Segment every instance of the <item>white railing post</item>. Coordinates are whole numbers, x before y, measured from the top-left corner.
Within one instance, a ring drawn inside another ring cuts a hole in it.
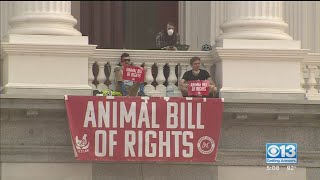
[[[320,66],[317,66],[317,68],[315,72],[315,78],[318,83],[318,87],[317,85],[318,88],[317,88],[319,92],[319,97],[320,95]]]
[[[320,54],[316,53],[308,53],[308,54],[305,58],[301,64],[302,72],[303,76],[303,80],[301,80],[301,82],[302,84],[304,79],[305,81],[304,86],[306,90],[306,98],[309,100],[320,100]]]
[[[165,78],[163,69],[165,64],[166,63],[157,63],[158,69],[158,73],[156,79],[156,80],[158,84],[156,87],[157,94],[160,96],[165,96],[166,94],[166,87],[163,85],[166,79]]]
[[[305,87],[306,82],[305,81],[305,73],[307,69],[305,65],[302,64],[301,67],[301,77],[300,81],[301,87],[302,88],[305,93],[307,90]]]
[[[169,76],[168,79],[168,85],[172,85],[172,88],[173,86],[175,96],[181,96],[181,93],[178,88],[175,84],[177,81],[177,77],[175,73],[175,68],[177,64],[178,63],[168,63],[170,70]]]
[[[99,72],[97,78],[97,80],[99,83],[97,87],[98,90],[101,91],[107,89],[107,85],[106,87],[105,82],[106,78],[104,69],[105,65],[105,62],[102,62],[98,61],[97,63],[99,67]]]
[[[116,84],[115,80],[115,76],[114,69],[117,63],[118,62],[109,62],[110,67],[109,71],[110,70],[109,74],[110,72],[109,79],[110,83],[109,85],[109,89],[115,90],[115,82]]]
[[[155,87],[150,83],[152,83],[154,79],[152,75],[152,65],[155,63],[151,62],[146,62],[145,64],[146,68],[144,69],[146,69],[145,76],[145,81],[147,84],[145,87],[145,94],[149,96],[153,96],[155,92]]]
[[[319,94],[319,92],[315,87],[317,84],[315,77],[315,73],[317,68],[317,66],[313,65],[308,65],[309,75],[308,82],[307,80],[308,86],[307,95],[308,99],[314,99],[314,97],[320,97]]]
[[[96,87],[93,83],[94,79],[93,70],[92,71],[93,67],[93,64],[96,63],[92,60],[89,60],[88,65],[89,65],[88,68],[88,85],[92,87],[92,90],[96,90]]]

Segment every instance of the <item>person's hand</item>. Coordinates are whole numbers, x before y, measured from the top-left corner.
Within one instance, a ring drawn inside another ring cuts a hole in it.
[[[189,88],[189,84],[188,83],[184,83],[182,84],[184,88],[188,89]]]
[[[217,88],[218,87],[214,87],[213,89],[215,94],[218,90],[217,89]]]
[[[177,47],[171,47],[170,51],[171,50],[177,51],[178,50]]]
[[[209,88],[213,90],[213,93],[216,93],[218,91],[216,86],[212,85],[209,85]]]
[[[175,50],[176,52],[177,48],[173,46],[168,46],[164,48],[167,50]]]

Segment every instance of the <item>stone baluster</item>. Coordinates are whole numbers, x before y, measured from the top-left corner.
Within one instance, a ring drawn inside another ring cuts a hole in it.
[[[144,69],[146,70],[145,75],[145,81],[147,84],[145,87],[145,94],[149,96],[153,96],[155,92],[155,88],[152,84],[152,83],[154,80],[154,79],[152,75],[152,67],[154,63],[148,62],[150,63],[146,62],[145,65],[146,68]]]
[[[175,96],[181,96],[181,93],[178,88],[175,84],[177,81],[177,77],[175,72],[175,68],[177,64],[178,63],[168,63],[170,70],[168,80],[168,85],[172,85],[172,88],[173,86]]]
[[[103,62],[97,62],[97,63],[99,67],[99,72],[97,78],[97,80],[99,83],[97,87],[98,90],[100,91],[104,90],[108,88],[105,84],[105,82],[106,78],[104,69],[105,65],[105,63]]]
[[[320,66],[317,66],[315,73],[315,78],[317,83],[318,81],[317,86],[316,90],[317,89],[318,89],[319,95],[320,97]]]
[[[88,67],[88,85],[92,87],[92,90],[95,90],[96,88],[96,87],[93,83],[94,79],[93,70],[93,64],[96,63],[92,60],[89,60]]]
[[[156,79],[156,80],[158,84],[156,87],[156,90],[159,96],[165,96],[166,94],[166,87],[163,85],[166,79],[165,78],[163,69],[165,64],[166,63],[157,63],[158,69],[158,73]]]
[[[115,80],[115,76],[114,69],[117,65],[119,63],[115,62],[109,62],[110,67],[109,71],[110,70],[109,80],[111,84],[109,84],[109,89],[115,90],[115,82],[116,84]]]
[[[307,96],[309,100],[320,99],[320,96],[319,92],[315,87],[317,84],[315,76],[316,74],[317,66],[313,65],[308,65],[309,75],[309,77],[307,83],[308,85]]]
[[[306,69],[307,69],[305,65],[301,65],[301,78],[300,80],[301,88],[304,89],[302,90],[306,92],[307,90],[305,87],[306,82],[305,81],[305,75]]]

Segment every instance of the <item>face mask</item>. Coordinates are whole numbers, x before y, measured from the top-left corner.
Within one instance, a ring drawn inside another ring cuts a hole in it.
[[[174,32],[173,29],[168,29],[170,30],[167,30],[168,35],[171,36],[173,33]]]

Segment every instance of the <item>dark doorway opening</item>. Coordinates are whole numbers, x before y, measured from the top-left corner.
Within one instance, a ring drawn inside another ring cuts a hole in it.
[[[175,23],[177,32],[178,30],[178,1],[81,1],[80,7],[81,23],[81,31],[84,36],[89,36],[89,43],[98,45],[98,48],[119,49],[155,49],[155,40],[157,33],[161,31],[169,21]]]

